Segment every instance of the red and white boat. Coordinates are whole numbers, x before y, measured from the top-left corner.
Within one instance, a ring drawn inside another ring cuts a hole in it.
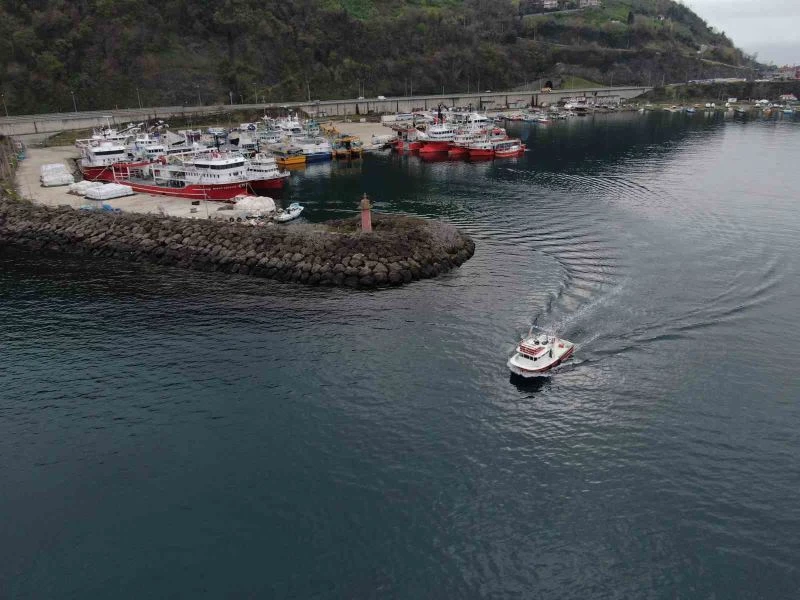
[[[79,162],[79,167],[83,175],[84,179],[92,181],[115,181],[112,166],[132,168],[140,168],[150,164],[151,159],[129,160],[128,147],[118,140],[93,140],[86,140],[85,145],[81,146],[81,158]]]
[[[115,182],[129,186],[136,192],[202,200],[232,200],[238,195],[251,192],[246,174],[246,161],[243,156],[230,153],[209,152],[184,156],[163,157],[156,162],[139,167],[118,164],[110,167]]]
[[[290,174],[279,170],[276,160],[274,156],[262,153],[258,153],[247,161],[247,169],[246,174],[248,179],[248,183],[251,189],[256,192],[268,191],[282,189],[286,180]]]
[[[466,132],[462,132],[455,135],[448,151],[448,156],[454,158],[469,156],[469,145],[477,139],[478,133],[470,131]]]
[[[518,139],[507,139],[505,140],[497,141],[493,142],[494,150],[494,155],[496,158],[507,157],[515,157],[523,155],[527,147]]]
[[[393,150],[400,152],[405,152],[419,150],[422,145],[421,141],[418,138],[419,131],[414,128],[393,128],[396,132],[397,136],[391,143]]]
[[[456,131],[451,124],[444,123],[433,125],[424,132],[419,132],[418,139],[421,143],[419,150],[420,153],[425,153],[448,152],[451,143],[454,139]]]
[[[468,149],[470,158],[492,158],[494,155],[494,143],[487,138],[484,138],[470,143]]]
[[[527,337],[520,341],[513,356],[508,360],[507,365],[513,374],[525,378],[537,377],[547,372],[569,358],[575,350],[575,344],[568,341],[546,333],[533,334],[533,327]]]

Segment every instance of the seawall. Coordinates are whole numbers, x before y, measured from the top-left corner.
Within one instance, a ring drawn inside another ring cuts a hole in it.
[[[234,273],[313,285],[370,288],[398,285],[436,276],[460,265],[474,255],[474,242],[452,225],[435,221],[397,215],[373,215],[373,233],[362,233],[355,218],[315,225],[265,226],[138,214],[118,214],[39,206],[6,195],[0,198],[0,249],[9,246],[39,252],[55,252],[108,257],[213,272]]]

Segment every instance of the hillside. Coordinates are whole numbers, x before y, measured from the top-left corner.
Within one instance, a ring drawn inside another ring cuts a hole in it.
[[[723,34],[711,31],[705,22],[687,8],[670,0],[606,0],[600,8],[575,9],[579,0],[561,0],[558,12],[542,13],[541,2],[528,0],[81,0],[0,0],[0,90],[11,113],[73,110],[73,99],[79,110],[135,106],[241,102],[365,96],[517,87],[544,78],[578,76],[604,83],[646,84],[741,73],[727,65],[744,66],[747,60]]]

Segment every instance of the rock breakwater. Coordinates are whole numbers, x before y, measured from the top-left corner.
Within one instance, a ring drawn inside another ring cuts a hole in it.
[[[450,224],[398,215],[374,215],[372,233],[362,233],[355,218],[314,225],[266,226],[137,214],[117,214],[40,206],[6,197],[0,199],[0,247],[11,246],[33,251],[70,253],[152,263],[211,272],[235,273],[314,285],[371,288],[403,284],[420,279],[434,277],[462,264],[474,254],[474,241]]]

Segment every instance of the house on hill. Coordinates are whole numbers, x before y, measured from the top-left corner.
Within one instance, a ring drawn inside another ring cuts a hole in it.
[[[579,8],[583,8],[598,7],[600,6],[600,0],[579,0]]]
[[[559,0],[541,0],[541,5],[542,9],[546,10],[559,9]]]

